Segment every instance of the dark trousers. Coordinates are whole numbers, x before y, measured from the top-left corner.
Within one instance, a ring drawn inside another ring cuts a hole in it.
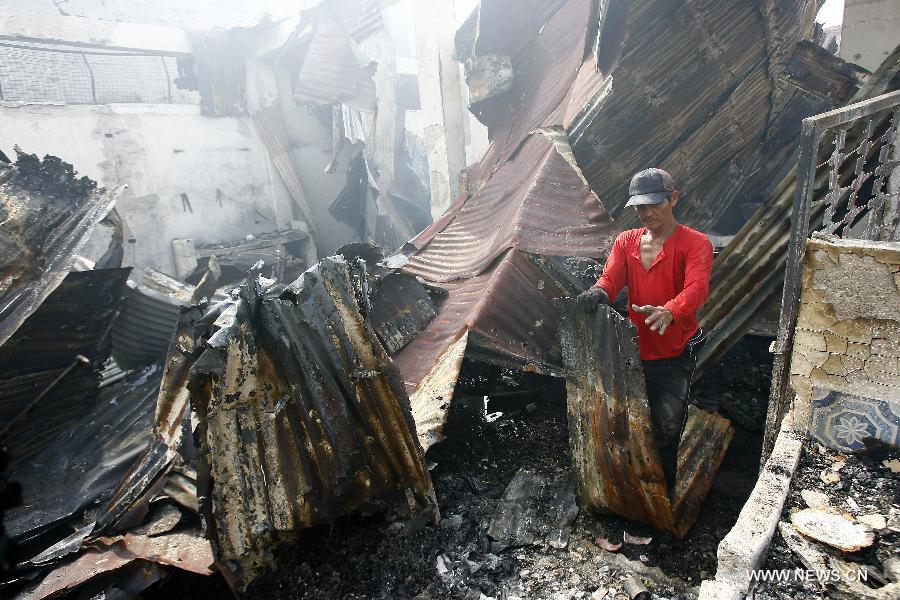
[[[680,356],[668,359],[642,361],[651,416],[654,437],[660,456],[670,496],[676,481],[678,447],[685,424],[693,374],[696,363],[695,355],[687,349]]]

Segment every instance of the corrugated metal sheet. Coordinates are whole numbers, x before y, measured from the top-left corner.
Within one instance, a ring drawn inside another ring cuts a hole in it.
[[[779,82],[795,43],[810,36],[818,3],[813,0],[782,0],[775,2],[737,0],[709,3],[648,0],[622,3],[625,34],[622,48],[609,49],[622,55],[608,74],[608,90],[579,118],[567,123],[575,153],[588,181],[616,217],[629,216],[622,224],[637,223],[631,213],[622,211],[631,174],[652,164],[670,170],[682,194],[681,218],[687,225],[703,230],[721,224],[741,222],[734,209],[754,195],[751,178],[771,177],[780,165],[776,160],[773,171],[762,173],[774,158],[784,160],[792,153],[800,124],[793,121],[791,135],[774,138],[768,128],[778,115],[783,96],[792,94],[794,89]],[[612,32],[600,31],[601,40]],[[609,62],[601,55],[598,63]]]
[[[0,287],[0,344],[4,344],[22,324],[63,280],[71,268],[73,258],[87,242],[92,230],[113,208],[121,190],[97,189],[95,183],[85,177],[76,179],[72,166],[48,155],[42,163],[36,156],[20,153],[15,168],[0,163],[0,206],[3,216],[0,232],[0,259],[3,283]]]
[[[330,104],[339,103],[365,110],[374,110],[376,100],[374,75],[375,69],[371,61],[367,59],[348,33],[326,16],[321,15],[317,29],[311,36],[298,73],[294,89],[295,98],[301,102],[310,102],[318,104]]]
[[[734,433],[729,420],[695,409],[690,411],[679,449],[678,480],[671,504],[658,453],[653,438],[651,418],[637,342],[637,331],[632,323],[605,306],[587,312],[574,300],[559,301],[561,343],[566,371],[570,440],[574,466],[579,482],[579,495],[582,505],[600,512],[611,512],[645,523],[683,538],[694,522]]]
[[[93,406],[81,410],[80,419],[68,421],[66,432],[60,432],[43,451],[13,466],[8,476],[21,483],[23,490],[23,505],[9,512],[5,524],[12,537],[23,543],[57,529],[64,531],[63,537],[72,531],[71,526],[86,508],[105,503],[135,463],[140,460],[151,439],[154,409],[161,373],[160,367],[152,367],[126,380],[103,389]]]
[[[809,95],[784,81],[813,65],[808,56],[794,57],[794,44],[811,33],[817,3],[812,0],[697,2],[638,1],[605,3],[598,22],[597,3],[573,1],[484,0],[461,40],[462,59],[509,57],[515,78],[509,91],[498,90],[470,109],[488,126],[491,144],[485,156],[466,173],[469,194],[409,244],[410,261],[405,270],[435,283],[478,278],[494,269],[509,247],[545,255],[605,256],[617,231],[605,209],[617,214],[619,228],[634,225],[634,216],[621,211],[632,173],[654,164],[670,169],[684,195],[679,217],[690,226],[705,229],[718,222],[740,223],[742,205],[761,201],[758,194],[781,169],[793,150],[802,117],[817,113],[833,94]],[[458,302],[445,304],[419,344],[431,346],[418,356],[434,361],[460,336],[460,327],[445,327],[457,317],[448,311],[468,314],[481,297],[476,293]],[[412,388],[429,372],[426,367],[409,364],[403,374]],[[536,291],[523,289],[524,298],[533,299]],[[830,64],[833,74],[846,71]]]
[[[510,248],[545,255],[598,257],[607,253],[618,231],[597,198],[575,170],[559,153],[551,141],[541,134],[528,136],[515,160],[502,165],[480,191],[458,208],[452,221],[411,257],[404,270],[434,282],[445,282],[477,276],[485,271],[496,259]],[[413,243],[424,242],[420,236]]]
[[[381,12],[383,5],[393,4],[396,0],[389,2],[381,2],[377,0],[330,0],[323,4],[341,24],[344,30],[348,32],[355,42],[360,43],[374,33],[382,29],[384,25]]]
[[[243,286],[240,298],[223,310],[210,328],[186,317],[173,340],[167,382],[160,398],[161,412],[169,423],[179,423],[178,407],[185,407],[185,397],[166,398],[170,391],[189,390],[202,447],[200,454],[198,491],[219,567],[235,590],[243,590],[268,564],[271,547],[299,529],[319,524],[361,507],[402,507],[409,516],[436,515],[437,509],[422,449],[416,438],[408,400],[397,370],[376,336],[368,318],[365,266],[361,261],[349,263],[337,257],[324,260],[278,296],[268,294],[253,280]]]
[[[426,447],[441,439],[441,432],[464,351],[470,357],[496,364],[548,374],[561,374],[561,367],[556,320],[552,304],[553,299],[574,294],[589,285],[591,261],[577,260],[573,264],[509,249],[493,269],[483,275],[444,285],[449,294],[439,307],[438,314],[419,335],[394,357],[411,396],[418,434]]]
[[[165,355],[171,337],[180,315],[181,308],[186,303],[171,296],[159,293],[129,281],[124,307],[112,330],[112,353],[117,363],[124,368],[129,369],[141,368],[160,360]]]
[[[791,227],[791,219],[796,191],[796,167],[797,157],[796,152],[783,166],[781,174],[766,187],[766,200],[716,259],[713,266],[709,299],[700,314],[701,324],[710,333],[710,338],[700,357],[699,368],[711,364],[724,353],[751,327],[757,316],[773,303],[780,302]],[[870,76],[851,101],[859,101],[877,96],[891,90],[900,89],[900,47]],[[816,197],[822,197],[827,186],[826,173],[820,173],[815,183]],[[817,164],[825,164],[834,148],[827,144],[821,147]],[[876,130],[882,130],[887,125],[882,118],[876,125]],[[821,207],[812,222],[821,223],[822,213]],[[850,135],[847,140],[847,146],[852,148],[857,142]]]
[[[416,278],[400,273],[388,275],[379,281],[371,299],[372,308],[369,316],[376,333],[389,354],[395,354],[416,337],[435,316],[434,304],[427,290]]]
[[[53,441],[57,435],[65,431],[93,405],[100,379],[99,372],[110,353],[109,330],[120,305],[125,281],[131,269],[105,269],[97,271],[71,272],[18,329],[12,337],[0,347],[0,422],[6,423],[13,419],[80,355],[87,357],[92,363],[68,377],[38,405],[34,412],[14,429],[7,441],[13,462],[24,459]]]

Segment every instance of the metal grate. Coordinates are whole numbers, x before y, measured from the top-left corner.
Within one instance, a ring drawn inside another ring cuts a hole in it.
[[[45,102],[73,104],[144,103],[199,104],[199,92],[179,87],[185,68],[185,57],[140,53],[104,51],[71,46],[0,41],[0,101]]]
[[[828,173],[828,191],[823,197],[810,199],[811,213],[820,207],[824,208],[822,228],[825,232],[843,237],[887,241],[895,241],[897,237],[898,212],[897,191],[889,189],[891,174],[900,164],[894,155],[897,138],[898,113],[894,110],[889,112],[880,132],[873,117],[858,120],[829,132],[833,151],[827,163]],[[859,140],[857,144],[848,148],[848,137]],[[842,185],[841,178],[843,173],[845,180]]]

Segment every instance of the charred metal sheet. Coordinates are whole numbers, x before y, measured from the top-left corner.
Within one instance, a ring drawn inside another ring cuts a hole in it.
[[[30,416],[15,427],[6,441],[10,448],[13,463],[28,457],[52,442],[93,406],[100,381],[100,371],[110,352],[109,330],[120,306],[124,283],[131,269],[106,269],[94,271],[71,272],[0,349],[0,422],[8,423],[70,366],[78,354],[89,358],[90,365],[71,374],[52,391],[48,393]]]
[[[765,201],[745,224],[721,254],[715,260],[711,277],[709,298],[700,313],[701,324],[709,333],[709,341],[700,356],[698,370],[714,362],[745,334],[761,314],[766,312],[771,305],[780,303],[796,189],[796,172],[797,154],[784,163],[781,173],[763,188]],[[852,100],[859,101],[875,97],[892,90],[900,89],[900,46],[866,80]],[[819,173],[814,184],[817,197],[823,196],[828,183],[825,173]],[[834,148],[826,144],[820,150],[816,164],[826,164]],[[874,132],[883,132],[890,122],[882,115],[874,124]],[[849,132],[845,145],[852,147],[858,143],[857,134]],[[845,181],[855,165],[846,165],[838,179]],[[821,218],[824,207],[820,207],[814,218]],[[879,150],[874,144],[870,150],[873,155]]]
[[[154,410],[161,372],[160,367],[152,367],[118,384],[102,389],[95,405],[78,420],[69,423],[66,431],[56,435],[51,444],[38,454],[16,464],[10,470],[10,476],[21,483],[23,490],[23,505],[9,513],[6,526],[12,537],[23,544],[28,544],[33,539],[53,537],[55,531],[63,532],[59,539],[71,533],[70,523],[90,506],[103,505],[112,497],[115,489],[146,450],[152,436]]]
[[[464,353],[469,357],[507,367],[546,374],[562,374],[555,310],[552,305],[552,300],[575,294],[587,286],[580,283],[593,276],[591,261],[585,259],[545,257],[509,250],[498,262],[495,268],[480,276],[443,285],[449,294],[440,304],[437,315],[420,334],[394,357],[411,397],[419,438],[426,447],[442,439],[441,432]]]
[[[605,306],[586,312],[575,300],[562,300],[557,303],[560,317],[560,330],[566,373],[570,438],[574,466],[579,482],[579,495],[582,505],[596,511],[611,512],[645,523],[683,538],[696,519],[702,502],[723,459],[733,432],[729,420],[697,410],[691,410],[679,450],[679,466],[674,501],[671,505],[659,457],[654,443],[650,414],[634,325]]]
[[[243,590],[269,564],[270,548],[300,529],[319,524],[359,508],[400,507],[409,517],[436,516],[437,508],[430,479],[416,435],[408,399],[396,369],[369,323],[364,262],[327,258],[278,295],[267,293],[258,281],[249,280],[239,296],[193,346],[203,352],[194,360],[186,383],[201,442],[198,491],[218,565],[235,590]],[[198,353],[189,345],[181,355],[195,357]]]
[[[13,334],[63,280],[71,268],[73,258],[87,242],[92,230],[113,209],[120,190],[97,189],[96,183],[85,177],[77,178],[72,166],[53,156],[46,156],[42,162],[36,155],[28,155],[19,150],[15,167],[4,166],[0,186],[0,262],[3,266],[0,288],[0,344],[6,343]]]
[[[370,316],[374,328],[386,350],[392,355],[397,353],[418,335],[435,316],[435,308],[427,289],[414,277],[399,272],[387,276],[379,281],[371,299],[372,307]]]
[[[861,67],[845,61],[833,55],[821,46],[811,41],[805,40],[797,44],[789,62],[785,65],[785,74],[790,84],[809,93],[823,98],[830,106],[836,106],[845,102],[859,90],[869,72]]]
[[[793,123],[792,135],[775,140],[769,128],[794,90],[781,80],[796,43],[811,36],[819,3],[814,0],[747,1],[740,0],[706,3],[647,0],[635,2],[611,1],[621,12],[619,26],[601,28],[596,64],[605,67],[605,86],[578,117],[566,123],[576,156],[590,184],[624,226],[638,223],[630,211],[623,211],[630,175],[651,163],[671,171],[684,200],[680,215],[684,223],[701,230],[741,223],[734,209],[755,191],[750,178],[770,178],[793,151],[799,131],[799,120]],[[671,45],[652,43],[657,39],[676,39]],[[653,132],[636,137],[633,132]],[[614,44],[605,43],[612,36]]]
[[[245,39],[246,29],[236,28],[225,31],[220,31],[208,34],[190,34],[195,60],[194,69],[201,99],[201,110],[204,115],[213,116],[235,116],[247,115],[246,60],[249,45]]]

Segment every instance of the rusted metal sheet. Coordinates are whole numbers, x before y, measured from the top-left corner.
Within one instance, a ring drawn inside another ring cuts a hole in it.
[[[414,241],[423,247],[412,256],[405,270],[433,282],[445,282],[474,277],[484,272],[496,259],[510,248],[543,255],[597,257],[607,254],[618,230],[598,199],[576,170],[544,135],[534,134],[526,139],[515,160],[502,165],[476,195],[462,204],[446,227],[426,242],[421,236]]]
[[[695,520],[732,437],[733,430],[727,419],[696,409],[690,411],[679,449],[677,483],[671,504],[658,453],[655,446],[645,384],[638,350],[636,329],[632,323],[605,306],[587,312],[575,300],[558,301],[561,340],[566,372],[570,441],[575,471],[578,477],[581,505],[600,512],[613,512],[684,538]]]
[[[369,310],[364,262],[327,258],[278,295],[268,293],[260,281],[251,279],[241,289],[240,297],[220,313],[213,326],[198,327],[191,338],[188,322],[178,328],[184,344],[173,340],[172,354],[185,356],[183,367],[174,363],[172,388],[189,390],[200,447],[198,492],[218,565],[235,591],[243,590],[269,564],[270,548],[301,528],[313,526],[360,508],[393,507],[411,518],[438,514],[432,487],[399,373],[376,336],[368,318]],[[180,422],[174,407],[185,403],[173,400],[164,411],[170,423]],[[187,380],[179,386],[177,374],[188,372]]]
[[[444,285],[449,294],[441,303],[436,317],[415,339],[394,357],[411,397],[418,434],[426,447],[441,439],[441,432],[464,353],[472,358],[508,367],[549,374],[561,374],[556,317],[552,305],[554,299],[575,294],[596,279],[592,261],[531,255],[517,250],[509,250],[500,258],[496,267],[483,275]]]
[[[87,242],[92,230],[113,208],[121,190],[97,189],[96,183],[85,177],[77,178],[72,166],[53,156],[48,156],[42,161],[35,156],[19,152],[15,167],[0,162],[0,262],[3,266],[0,288],[0,344],[6,343],[13,334],[63,280],[71,269],[73,258]]]
[[[56,436],[65,432],[93,406],[100,380],[100,370],[110,354],[109,329],[120,306],[124,285],[130,269],[106,269],[94,271],[71,272],[18,329],[10,339],[0,347],[0,423],[8,423],[15,417],[80,355],[87,357],[91,364],[68,376],[36,406],[34,412],[12,430],[6,442],[10,447],[12,463],[23,460],[53,442]]]

